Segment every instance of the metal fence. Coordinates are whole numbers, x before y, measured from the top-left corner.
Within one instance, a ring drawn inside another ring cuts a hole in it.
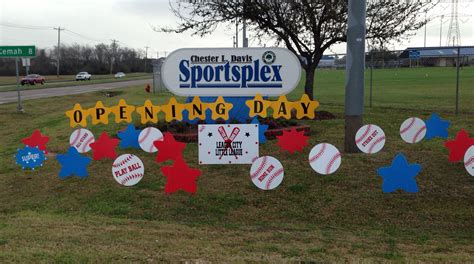
[[[366,98],[367,106],[371,107],[377,102],[377,106],[386,106],[416,108],[420,108],[425,101],[429,109],[436,110],[459,112],[474,112],[474,104],[470,103],[474,100],[474,45],[465,47],[448,47],[414,48],[403,50],[376,50],[366,53],[365,59],[366,71]],[[344,71],[346,64],[346,54],[324,55],[318,67],[320,69],[328,69]],[[397,96],[387,98],[390,93],[395,94],[394,89],[399,91],[401,96],[405,94],[412,97],[404,105],[397,101]],[[460,99],[462,100],[464,109],[461,109]],[[433,98],[432,102],[428,102],[427,98]],[[318,80],[316,76],[316,86],[318,86]],[[463,93],[459,93],[461,86]]]

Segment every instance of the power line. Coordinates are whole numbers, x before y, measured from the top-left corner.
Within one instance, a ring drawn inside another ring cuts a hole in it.
[[[77,37],[78,37],[88,40],[98,42],[103,42],[107,40],[103,39],[102,40],[89,37],[79,33],[66,29],[65,31],[76,36]]]
[[[24,25],[13,23],[6,22],[2,22],[1,21],[0,26],[3,26],[17,28],[32,30],[58,30],[58,28],[51,26],[42,26]],[[62,28],[61,27],[61,31],[63,31],[69,35],[74,35],[75,37],[79,37],[86,40],[103,43],[109,41],[106,39],[98,39],[84,35],[68,29]],[[132,46],[122,41],[117,40],[113,40],[114,46],[117,42],[121,43],[126,47],[132,48]]]
[[[23,25],[10,23],[6,22],[2,22],[0,25],[8,27],[20,28],[24,29],[39,30],[49,30],[53,29],[53,27],[41,26],[37,26]]]

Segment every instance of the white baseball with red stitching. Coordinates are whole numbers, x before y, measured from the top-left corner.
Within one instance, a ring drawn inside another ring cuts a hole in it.
[[[251,167],[250,172],[250,176],[252,181],[259,189],[266,190],[270,190],[278,187],[281,183],[284,177],[284,170],[282,165],[276,158],[269,156],[263,156],[254,160]]]
[[[411,144],[420,142],[425,136],[426,134],[426,126],[424,121],[420,119],[415,117],[412,117],[407,119],[401,124],[400,129],[400,135],[402,139],[406,142]]]
[[[334,173],[340,166],[342,161],[341,154],[338,149],[334,146],[328,143],[320,143],[312,148],[309,155],[309,163],[313,170],[320,174],[326,175]]]
[[[470,175],[473,176],[474,176],[474,146],[473,144],[466,152],[464,158],[464,164],[465,168]]]
[[[158,129],[153,127],[147,127],[140,132],[139,137],[139,144],[142,150],[149,153],[153,153],[158,151],[158,149],[153,145],[154,141],[158,141],[163,140],[163,136],[162,132]]]
[[[384,146],[386,140],[384,131],[378,126],[373,124],[369,124],[361,127],[357,132],[355,137],[355,141],[357,146],[362,152],[370,154],[376,153],[380,151]]]
[[[79,153],[85,153],[91,150],[90,145],[90,144],[94,142],[95,140],[93,133],[87,129],[81,128],[74,130],[70,137],[69,141],[70,145],[75,147]]]
[[[143,178],[144,172],[144,166],[141,160],[136,156],[132,154],[124,154],[116,158],[112,166],[112,174],[115,180],[120,184],[124,186],[132,186],[136,184]]]

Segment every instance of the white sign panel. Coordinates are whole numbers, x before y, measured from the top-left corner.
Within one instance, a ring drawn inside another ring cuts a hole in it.
[[[30,58],[21,58],[23,68],[24,67],[29,67],[30,65]]]
[[[259,93],[265,96],[276,96],[286,94],[292,91],[299,84],[301,73],[301,65],[299,59],[289,50],[282,48],[187,48],[174,51],[166,58],[161,70],[164,85],[173,93],[180,96],[254,96]]]
[[[199,164],[251,164],[259,155],[258,129],[258,124],[221,124],[217,125],[198,125],[199,157]]]

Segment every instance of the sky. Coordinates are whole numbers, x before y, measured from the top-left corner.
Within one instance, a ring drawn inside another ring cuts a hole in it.
[[[157,32],[153,30],[153,26],[176,26],[178,20],[171,11],[168,0],[83,0],[79,1],[39,0],[0,0],[0,45],[26,45],[33,44],[41,48],[51,48],[57,44],[58,33],[53,27],[66,28],[61,33],[61,43],[68,44],[78,43],[82,44],[95,45],[101,42],[111,43],[113,39],[118,40],[119,45],[144,50],[148,45],[148,57],[154,58],[161,57],[177,48],[192,47],[232,47],[235,33],[235,25],[219,27],[214,33],[203,38],[196,36],[191,36],[191,33],[179,34]],[[459,12],[471,17],[462,17],[460,22],[462,45],[474,45],[474,1],[459,4]],[[442,4],[427,14],[434,19],[427,26],[427,46],[439,46],[440,28],[440,15],[450,15],[451,4]],[[422,47],[424,43],[424,27],[408,40],[401,43],[392,43],[387,46],[391,49],[403,49],[407,47]],[[334,45],[328,53],[346,53],[345,44]],[[449,19],[445,17],[443,23],[443,36],[442,44],[445,45]],[[251,32],[249,32],[249,46],[259,46],[258,42],[252,38]],[[4,25],[14,25],[27,26],[27,28],[20,28],[10,27]]]

